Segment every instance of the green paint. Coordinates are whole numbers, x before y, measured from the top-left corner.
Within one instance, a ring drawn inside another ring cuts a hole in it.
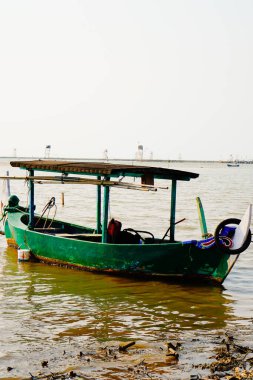
[[[108,219],[109,203],[109,199],[110,187],[108,186],[104,186],[104,193],[103,212],[103,216],[102,235],[102,243],[107,243],[107,231]],[[105,180],[110,180],[110,178],[106,177]]]
[[[97,188],[97,233],[100,234],[101,232],[101,185],[98,185]],[[100,180],[101,180],[101,176],[98,176],[97,179]]]
[[[176,180],[172,180],[171,197],[171,206],[170,223],[170,240],[173,242],[175,239],[175,223],[176,205],[176,188],[177,182]]]
[[[34,227],[34,208],[35,210],[34,201],[34,184],[33,180],[30,180],[29,183],[29,222],[28,227],[29,229],[33,229]],[[34,170],[30,170],[29,172],[29,176],[34,176]]]
[[[207,227],[206,222],[204,211],[202,204],[202,203],[199,197],[196,198],[197,204],[197,208],[199,217],[200,225],[203,239],[204,237],[205,239],[208,235]]]
[[[19,246],[26,247],[30,249],[34,256],[41,260],[78,267],[91,270],[115,272],[122,272],[130,275],[139,274],[151,276],[163,276],[161,277],[179,276],[207,278],[217,282],[222,282],[229,272],[228,258],[237,260],[237,255],[232,256],[219,252],[217,246],[215,245],[208,249],[203,250],[190,243],[163,241],[156,239],[154,244],[101,244],[101,239],[95,235],[92,239],[92,233],[95,230],[60,221],[53,221],[52,228],[62,229],[61,236],[57,236],[57,233],[40,233],[27,229],[28,219],[28,214],[13,211],[8,211],[8,223],[6,223],[6,232],[8,236],[14,238]],[[83,234],[89,234],[90,242]],[[67,233],[72,234],[72,238],[68,238]],[[73,233],[77,235],[73,239]],[[62,233],[66,233],[65,238]]]
[[[151,173],[155,178],[172,179],[171,196],[170,229],[170,239],[147,239],[141,244],[111,244],[107,243],[107,232],[110,186],[104,186],[102,232],[101,236],[101,185],[97,187],[97,224],[95,229],[80,226],[55,220],[50,225],[51,227],[42,232],[40,228],[44,226],[44,219],[34,227],[39,218],[34,212],[34,181],[29,182],[30,192],[29,211],[21,206],[5,208],[8,213],[5,225],[6,238],[24,248],[28,248],[35,257],[42,261],[67,265],[89,270],[93,270],[114,273],[123,273],[129,275],[161,276],[162,278],[173,277],[181,277],[207,279],[222,283],[237,260],[238,255],[230,255],[226,253],[221,253],[215,244],[207,249],[201,249],[196,246],[196,241],[182,242],[175,241],[175,224],[177,180],[189,180],[199,175],[193,173],[157,168],[146,168],[130,166],[106,165],[102,164],[95,169],[93,165],[80,167],[80,174],[95,175],[98,179],[103,175],[105,180],[110,180],[110,177],[129,176],[140,176]],[[49,166],[37,160],[34,164],[14,162],[12,166],[20,166],[28,169],[30,177],[34,175],[34,170],[52,169],[46,171],[60,172],[69,173],[77,173],[71,163],[67,172],[65,162],[60,170],[58,162],[55,167],[53,161]],[[201,219],[201,224],[203,231],[207,231],[203,210],[202,208]],[[122,232],[121,237],[125,239],[126,235]]]

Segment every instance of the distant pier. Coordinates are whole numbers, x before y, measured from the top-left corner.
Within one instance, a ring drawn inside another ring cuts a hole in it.
[[[63,161],[86,161],[93,162],[91,161],[100,162],[106,162],[104,161],[113,162],[117,161],[124,162],[137,162],[142,163],[146,162],[153,163],[151,162],[174,163],[205,163],[209,164],[222,163],[227,163],[231,161],[227,160],[201,160],[167,159],[146,159],[144,158],[141,160],[134,158],[107,158],[109,159],[101,158],[80,158],[74,157],[76,158],[64,157],[50,157],[50,160]],[[0,160],[4,161],[35,160],[46,160],[49,158],[41,157],[34,157],[26,156],[28,157],[23,156],[18,157],[10,156],[0,156]],[[253,160],[237,160],[237,163],[242,164],[253,164]]]

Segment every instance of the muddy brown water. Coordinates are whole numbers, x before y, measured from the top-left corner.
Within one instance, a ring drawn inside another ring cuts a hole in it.
[[[149,379],[188,379],[195,374],[208,374],[208,371],[196,366],[211,361],[226,332],[233,335],[240,344],[252,346],[253,330],[253,244],[240,258],[222,287],[199,284],[166,283],[157,281],[144,281],[91,273],[37,263],[22,263],[17,261],[16,250],[7,247],[4,236],[0,236],[0,379],[24,379],[54,373],[68,374],[72,372],[89,379]],[[253,197],[253,165],[242,165],[238,168],[228,168],[223,164],[169,164],[174,168],[200,172],[200,179],[178,184],[177,211],[176,219],[187,218],[176,230],[176,238],[186,240],[201,236],[195,202],[196,196],[200,196],[204,205],[208,227],[211,233],[220,221],[229,217],[241,217]],[[169,212],[169,194],[164,190],[152,193],[112,189],[110,215],[121,220],[124,226],[148,230],[160,237],[166,231]],[[96,213],[94,196],[96,191],[94,187],[36,185],[36,203],[39,214],[50,197],[55,195],[57,202],[57,218],[73,221],[85,225],[94,226]],[[23,183],[12,182],[11,186],[12,192],[18,194],[23,204],[27,203],[27,186]],[[178,362],[167,356],[167,342],[180,343]],[[132,341],[137,342],[126,352],[118,352],[119,345]],[[12,174],[21,174],[2,162],[0,166],[2,175],[7,169]],[[61,206],[61,191],[65,192],[65,207]],[[43,361],[48,365],[43,367]]]

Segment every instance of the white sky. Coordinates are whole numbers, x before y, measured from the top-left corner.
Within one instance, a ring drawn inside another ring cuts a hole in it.
[[[149,157],[151,151],[156,159],[226,159],[232,154],[236,157],[253,159],[253,0],[39,0],[0,0],[0,156],[12,156],[15,148],[18,156],[43,156],[46,144],[52,145],[51,156],[58,157],[102,158],[104,149],[108,148],[109,158],[134,158],[138,143],[144,145],[144,156]]]

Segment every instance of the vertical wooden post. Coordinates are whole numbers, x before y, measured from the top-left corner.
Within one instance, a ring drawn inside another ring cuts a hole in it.
[[[104,193],[103,212],[103,216],[102,235],[102,243],[106,243],[107,241],[107,232],[108,218],[109,200],[110,187],[108,186],[104,186]],[[110,180],[110,178],[108,177],[104,179],[106,180]]]
[[[176,180],[172,180],[171,197],[171,206],[170,223],[170,241],[174,241],[175,239],[175,222],[176,204],[176,188],[177,182]]]
[[[62,192],[61,195],[61,203],[63,207],[65,203],[64,195],[64,192]]]
[[[29,229],[33,229],[34,227],[34,208],[35,210],[34,202],[34,184],[33,180],[29,180],[29,222],[28,227]],[[34,176],[34,171],[32,168],[29,172],[29,176],[32,177]]]
[[[101,185],[97,185],[97,233],[100,234],[101,232]],[[101,176],[98,176],[97,179],[100,180],[101,180]]]
[[[9,198],[11,193],[10,188],[10,180],[7,178],[7,194],[8,198]],[[9,171],[7,171],[6,174],[7,177],[9,176]]]

